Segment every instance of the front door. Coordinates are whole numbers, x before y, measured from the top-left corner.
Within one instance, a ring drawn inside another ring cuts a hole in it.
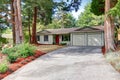
[[[56,44],[59,44],[59,35],[56,35]]]

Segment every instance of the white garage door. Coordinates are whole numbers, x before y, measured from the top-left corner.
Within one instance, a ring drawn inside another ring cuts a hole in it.
[[[73,33],[72,36],[72,45],[83,46],[103,46],[104,43],[102,33],[100,32],[96,32],[94,33]]]
[[[100,33],[88,33],[88,46],[102,46],[102,34]]]
[[[77,45],[82,46],[86,46],[85,35],[84,33],[79,34],[81,33],[77,34],[73,34],[73,45],[76,45],[79,46]]]

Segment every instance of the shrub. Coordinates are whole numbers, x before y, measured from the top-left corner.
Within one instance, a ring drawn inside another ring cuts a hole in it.
[[[59,44],[63,45],[67,45],[67,43],[63,42]]]
[[[21,57],[25,57],[23,58],[34,55],[36,48],[33,46],[27,43],[28,44],[23,44],[18,46],[19,48],[19,50]]]
[[[34,53],[36,49],[35,47],[27,43],[23,43],[23,44],[16,45],[15,47],[10,48],[6,48],[2,50],[2,51],[3,54],[7,54],[8,55],[8,59],[10,62],[14,62],[18,57],[25,57],[23,58],[34,55]]]
[[[13,48],[4,48],[2,51],[3,54],[9,54],[15,52],[16,52],[17,48],[15,47],[11,47]]]
[[[0,64],[0,73],[5,73],[8,69],[8,67],[7,62],[3,62],[1,63]]]
[[[0,35],[0,51],[2,49],[2,45],[8,43],[8,40],[6,38],[2,38]]]
[[[16,61],[16,60],[19,56],[19,54],[17,53],[12,53],[8,54],[7,58],[8,56],[8,61],[12,63]]]
[[[8,40],[5,38],[0,37],[0,42],[4,44],[8,43]]]

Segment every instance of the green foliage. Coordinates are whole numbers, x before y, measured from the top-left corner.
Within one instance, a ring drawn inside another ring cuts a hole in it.
[[[0,73],[5,73],[8,69],[8,67],[7,62],[3,62],[1,63],[0,64]]]
[[[54,28],[52,29],[59,28],[69,28],[77,26],[76,25],[76,21],[72,14],[64,12],[58,12],[58,14],[56,14],[56,17],[54,17],[51,24],[47,25],[48,28]]]
[[[15,52],[10,52],[7,57],[8,57],[8,61],[12,63],[16,61],[16,60],[19,56],[19,54]]]
[[[104,14],[105,1],[106,0],[92,0],[91,7],[91,12],[92,12],[96,15],[100,15]]]
[[[102,25],[104,22],[104,16],[103,15],[99,16],[94,15],[90,10],[91,10],[91,3],[87,4],[85,7],[85,11],[80,14],[78,19],[77,22],[77,26],[84,27],[85,26],[89,26]]]
[[[19,52],[21,57],[26,57],[34,55],[36,48],[33,46],[27,43],[28,44],[22,44],[18,46],[17,46],[19,50],[17,51]]]
[[[110,10],[108,14],[110,14],[114,16],[120,16],[120,0],[118,0],[117,4]]]
[[[7,55],[12,53],[13,51],[13,53],[17,51],[15,50],[18,48],[14,47],[12,48],[6,48],[2,50],[3,55],[4,54],[8,54]]]
[[[37,7],[38,11],[38,19],[37,17],[38,20],[36,21],[39,21],[44,24],[46,25],[50,23],[52,19],[51,16],[52,18],[53,10],[53,6],[54,8],[53,4],[53,0],[25,0],[24,3],[25,3],[22,8],[23,11],[22,12],[24,16],[23,17],[24,20],[27,20],[23,22],[25,23],[23,24],[27,24],[25,25],[29,24],[29,19],[31,23],[32,19],[33,13],[33,8],[36,7]]]
[[[67,43],[63,42],[59,44],[63,45],[67,45]]]
[[[20,53],[18,53],[19,51],[17,50],[19,50],[16,46],[11,48],[6,48],[2,50],[3,55],[4,54],[5,54],[9,55],[6,57],[8,57],[8,61],[12,63],[13,62],[19,57],[20,57]]]
[[[0,51],[2,49],[2,45],[8,43],[8,40],[5,38],[0,37]]]
[[[8,40],[5,38],[0,37],[0,42],[1,44],[5,44],[8,43]]]
[[[12,29],[10,28],[8,28],[4,30],[3,33],[6,34],[12,34]]]
[[[7,54],[8,55],[8,59],[10,62],[14,62],[18,57],[25,57],[23,58],[34,55],[36,48],[33,46],[27,43],[23,43],[23,44],[16,45],[15,47],[10,48],[6,48],[2,50],[3,55],[4,54]]]
[[[29,42],[30,41],[30,37],[28,31],[24,31],[24,42]]]
[[[72,11],[73,10],[78,11],[79,7],[81,4],[82,0],[61,0],[57,2],[57,0],[56,0],[55,4],[54,2],[55,6],[56,6],[60,9],[64,11]]]

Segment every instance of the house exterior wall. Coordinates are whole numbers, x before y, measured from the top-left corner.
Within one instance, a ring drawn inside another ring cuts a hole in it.
[[[71,43],[70,41],[71,45],[82,46],[103,46],[104,44],[104,33],[102,32],[74,32],[76,33],[71,33]]]
[[[37,35],[40,37],[40,41],[39,39],[38,43],[43,44],[53,44],[53,35],[48,35],[48,41],[44,41],[44,35]]]

